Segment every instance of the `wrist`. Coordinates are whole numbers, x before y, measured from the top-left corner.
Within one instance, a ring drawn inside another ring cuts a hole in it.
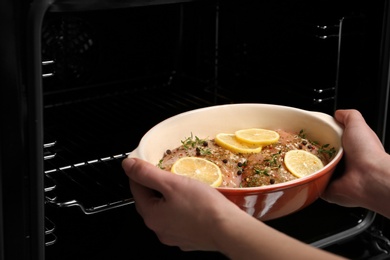
[[[248,214],[240,209],[237,208],[236,210],[222,216],[219,219],[215,226],[215,232],[212,233],[213,237],[212,239],[217,250],[226,256],[230,259],[239,259],[237,254],[237,252],[242,259],[242,252],[245,252],[245,249],[241,247],[247,244],[246,240],[253,234],[253,231],[247,230],[248,226],[253,221],[253,217]],[[244,226],[243,223],[247,223]]]

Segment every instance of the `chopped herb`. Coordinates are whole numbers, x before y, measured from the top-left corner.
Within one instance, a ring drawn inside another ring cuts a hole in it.
[[[318,151],[319,153],[326,154],[331,158],[335,155],[336,151],[337,150],[333,147],[329,149],[327,149],[329,146],[329,144],[325,144],[321,146]],[[305,134],[303,129],[299,132],[298,136],[304,139],[306,139],[306,132]],[[317,146],[319,143],[316,141],[309,140],[311,141],[309,142],[313,145]]]
[[[210,148],[204,149],[200,148],[199,151],[200,149],[200,154],[203,155],[208,155],[212,154],[211,149],[208,149]]]
[[[164,159],[160,159],[158,165],[157,165],[160,169],[164,170],[166,168],[162,166],[163,160]]]
[[[328,154],[329,157],[331,158],[335,155],[336,151],[336,149],[334,147],[327,149],[329,146],[329,144],[325,144],[320,147],[318,151],[319,153]]]
[[[303,129],[301,129],[298,135],[300,137],[304,139],[306,139],[306,132],[305,134]]]
[[[207,141],[205,139],[201,139],[196,136],[194,137],[192,133],[191,132],[191,136],[186,138],[186,139],[181,141],[182,144],[185,149],[187,150],[191,148],[198,147],[196,146],[201,146],[206,147],[207,145]]]
[[[309,142],[313,145],[318,145],[320,143],[317,141],[311,141]]]
[[[274,167],[279,167],[278,162],[277,160],[281,153],[281,150],[278,151],[280,152],[271,155],[271,159],[267,159],[264,161],[268,162],[269,166]]]
[[[267,176],[271,176],[268,174],[268,170],[266,169],[260,170],[262,169],[254,168],[254,172],[257,174],[262,174]]]

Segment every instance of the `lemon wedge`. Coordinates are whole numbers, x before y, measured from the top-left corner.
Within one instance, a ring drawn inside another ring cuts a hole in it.
[[[231,151],[239,153],[257,153],[261,152],[262,148],[262,146],[260,145],[241,142],[237,139],[235,134],[218,133],[215,138],[215,142],[220,146]]]
[[[251,144],[263,145],[264,146],[269,145],[275,143],[279,140],[279,136],[280,137],[278,133],[272,130],[263,129],[259,128],[250,128],[248,129],[244,129],[236,131],[235,134],[236,137],[239,141]]]
[[[186,176],[190,178],[198,180],[210,185],[212,187],[219,187],[222,183],[222,174],[220,168],[214,163],[205,159],[197,157],[182,157],[173,164],[171,168],[171,172],[179,175]]]
[[[294,175],[299,178],[309,175],[319,170],[324,167],[323,163],[318,157],[311,153],[304,150],[290,150],[285,154],[284,161],[286,168]]]

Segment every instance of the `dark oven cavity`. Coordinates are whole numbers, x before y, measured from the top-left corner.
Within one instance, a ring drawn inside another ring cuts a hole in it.
[[[43,90],[45,203],[47,259],[85,258],[90,259],[123,258],[126,252],[137,259],[148,259],[157,255],[161,258],[225,258],[219,254],[194,252],[190,253],[161,245],[155,236],[145,226],[135,211],[127,180],[120,163],[137,145],[144,133],[160,121],[182,112],[213,105],[246,102],[281,104],[332,113],[336,105],[340,63],[347,64],[340,58],[341,25],[348,19],[354,25],[355,14],[362,11],[359,6],[342,5],[337,1],[314,4],[309,1],[299,1],[294,5],[285,1],[268,3],[249,1],[149,1],[149,5],[134,1],[126,4],[113,1],[111,8],[103,8],[96,2],[96,10],[89,5],[66,4],[59,1],[52,5],[43,19],[41,43]],[[322,247],[334,240],[339,232],[352,229],[359,223],[369,223],[373,217],[371,213],[361,209],[343,209],[327,204],[320,200],[306,210],[268,223],[273,226],[306,242]],[[355,37],[355,31],[346,31],[347,37]],[[317,226],[318,220],[325,225]],[[147,253],[142,249],[146,243]]]

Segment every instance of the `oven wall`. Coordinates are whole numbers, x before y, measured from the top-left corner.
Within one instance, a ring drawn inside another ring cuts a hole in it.
[[[335,108],[355,108],[360,110],[374,130],[383,131],[378,123],[382,121],[384,103],[380,101],[387,82],[383,82],[381,77],[388,75],[387,71],[382,71],[382,62],[386,62],[385,54],[387,47],[383,45],[384,22],[386,10],[386,1],[378,1],[370,5],[365,1],[259,1],[222,1],[220,9],[220,66],[220,85],[235,91],[239,90],[244,101],[274,103],[295,106],[306,109],[323,111],[332,114]],[[252,89],[246,89],[249,85]]]

